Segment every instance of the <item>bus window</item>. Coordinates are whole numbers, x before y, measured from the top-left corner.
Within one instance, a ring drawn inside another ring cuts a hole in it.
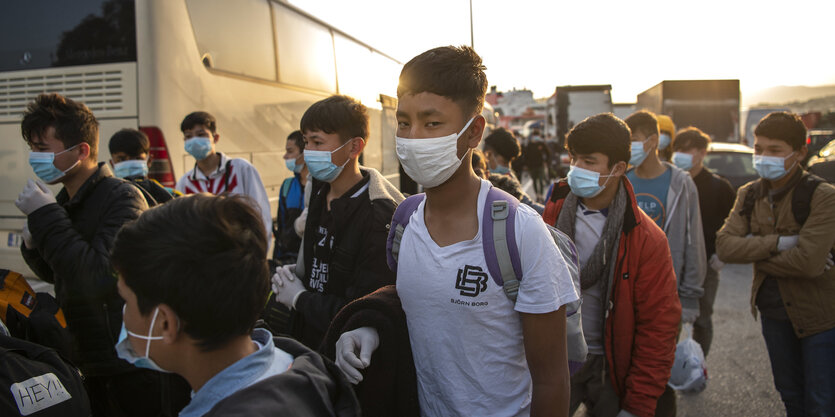
[[[330,93],[336,93],[336,72],[334,58],[333,38],[330,29],[311,20],[279,4],[274,4],[275,35],[279,57],[279,78],[280,82]]]
[[[336,59],[338,78],[339,92],[358,99],[366,106],[373,107],[380,92],[374,85],[378,82],[371,70],[371,49],[356,42],[340,34],[334,34]]]
[[[199,51],[206,65],[219,70],[251,77],[276,81],[275,61],[275,49],[273,44],[269,4],[267,0],[187,0],[187,6]]]
[[[3,11],[0,15],[0,43],[0,71],[28,70],[55,67],[136,61],[136,36],[134,0],[81,0],[69,2],[65,0],[42,0],[37,2],[31,1],[4,2]]]

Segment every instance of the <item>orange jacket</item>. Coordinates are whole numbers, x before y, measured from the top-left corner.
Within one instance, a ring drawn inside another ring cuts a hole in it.
[[[604,332],[604,344],[607,361],[607,372],[620,400],[620,408],[642,417],[654,417],[657,402],[669,379],[674,358],[681,308],[677,292],[677,282],[669,249],[665,234],[637,205],[631,183],[623,176],[622,185],[626,188],[630,201],[626,209],[614,272],[610,279],[611,296],[606,304]],[[543,218],[550,225],[554,226],[565,199],[571,188],[563,181],[555,184],[547,202]]]

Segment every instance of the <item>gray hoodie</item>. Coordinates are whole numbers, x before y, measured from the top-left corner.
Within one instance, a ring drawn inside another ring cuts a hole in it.
[[[699,310],[699,300],[703,294],[703,283],[707,266],[706,252],[700,212],[698,191],[693,181],[688,173],[667,162],[661,162],[672,171],[670,185],[667,195],[666,208],[667,215],[663,230],[667,236],[669,246],[678,283],[678,291],[681,303],[683,309],[694,310]]]

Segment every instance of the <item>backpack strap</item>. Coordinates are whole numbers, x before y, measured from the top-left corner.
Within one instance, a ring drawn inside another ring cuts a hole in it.
[[[758,181],[748,189],[744,198],[742,206],[740,210],[740,215],[746,218],[749,224],[750,229],[750,224],[751,218],[756,201],[758,193],[760,183]]]
[[[816,188],[822,183],[827,181],[813,174],[809,174],[804,176],[795,188],[792,198],[792,212],[798,224],[802,227],[810,215],[811,207],[811,201]]]
[[[495,187],[491,187],[488,192],[482,220],[483,242],[484,252],[489,274],[498,285],[502,286],[505,293],[510,300],[515,303],[522,274],[521,262],[517,243],[515,239],[515,217],[520,201],[507,193]]]
[[[396,273],[401,241],[406,227],[408,224],[412,215],[417,211],[418,207],[425,197],[425,194],[421,193],[410,196],[399,204],[394,213],[388,236],[386,245],[387,261],[390,270]]]

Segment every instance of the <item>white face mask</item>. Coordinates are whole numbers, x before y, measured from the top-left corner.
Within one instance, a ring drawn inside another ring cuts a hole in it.
[[[460,158],[457,157],[457,140],[469,127],[475,117],[472,117],[461,131],[444,137],[434,138],[412,139],[396,137],[396,152],[406,174],[425,188],[433,188],[447,181],[459,167],[467,153]]]

